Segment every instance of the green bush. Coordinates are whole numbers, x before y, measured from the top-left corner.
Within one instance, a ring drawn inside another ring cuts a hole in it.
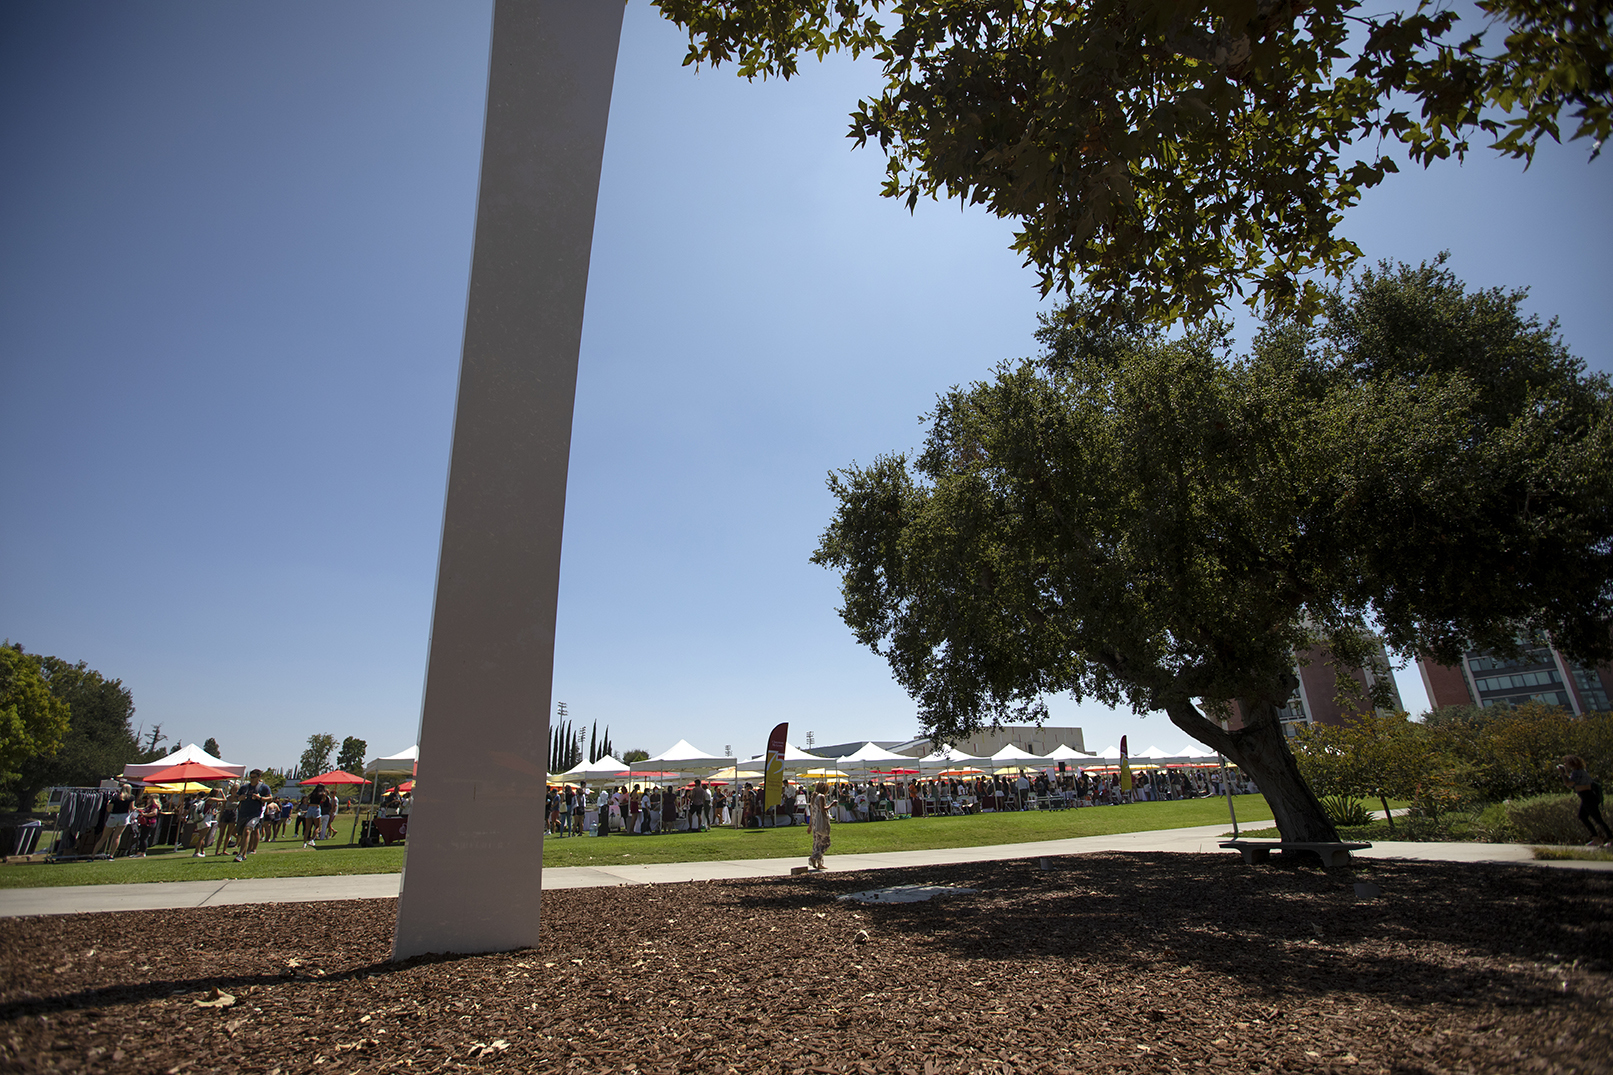
[[[1371,824],[1372,817],[1360,800],[1341,795],[1331,795],[1320,798],[1321,804],[1335,826],[1362,826]]]
[[[1509,801],[1503,804],[1506,810],[1508,827],[1516,840],[1527,843],[1546,844],[1577,844],[1585,842],[1588,837],[1587,831],[1578,819],[1579,801],[1575,795],[1547,794]]]

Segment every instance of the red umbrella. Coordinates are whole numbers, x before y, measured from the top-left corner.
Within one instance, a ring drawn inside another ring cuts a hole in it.
[[[397,790],[401,793],[410,793],[413,789],[415,781],[412,779],[397,786]]]
[[[365,779],[342,770],[336,770],[300,781],[300,785],[358,785],[370,783]]]
[[[143,778],[144,782],[150,784],[190,781],[213,781],[235,779],[235,774],[193,761],[188,761],[150,774]]]

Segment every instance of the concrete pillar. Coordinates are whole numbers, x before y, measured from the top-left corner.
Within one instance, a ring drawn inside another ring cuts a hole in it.
[[[624,5],[618,0],[497,0],[494,12],[484,141],[462,360],[429,656],[419,735],[420,758],[393,952],[395,960],[427,952],[485,952],[538,944],[544,792],[563,515],[578,357],[600,170]]]

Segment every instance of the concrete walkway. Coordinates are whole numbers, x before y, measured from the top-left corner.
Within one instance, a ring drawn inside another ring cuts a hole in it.
[[[0,890],[0,917],[268,903],[390,898],[399,894],[400,874],[365,875],[79,886]],[[830,856],[827,863],[836,872],[1073,855],[1110,851],[1234,854],[1217,847],[1227,834],[1226,824],[1000,845]],[[804,863],[801,857],[595,867],[549,868],[542,873],[545,890],[637,884],[655,884],[779,876]],[[1607,871],[1613,869],[1613,861],[1535,861],[1528,846],[1511,844],[1377,842],[1370,850],[1354,853],[1359,857],[1461,862],[1492,862]]]

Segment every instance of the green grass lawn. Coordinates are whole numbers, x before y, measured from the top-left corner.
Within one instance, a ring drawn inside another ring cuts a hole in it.
[[[1013,813],[840,825],[834,828],[832,855],[1003,844],[1226,823],[1226,800],[1213,798],[1064,811]],[[397,872],[403,867],[404,847],[362,849],[332,839],[315,850],[302,849],[299,840],[291,839],[269,844],[242,864],[227,856],[196,859],[188,852],[157,852],[144,859],[52,864],[16,863],[0,866],[0,888],[272,877],[317,876]],[[546,839],[543,858],[545,867],[590,866],[806,856],[811,842],[805,826],[756,830],[714,829],[705,833],[679,833],[651,836],[572,837]],[[1252,795],[1235,798],[1239,822],[1272,819],[1263,797]]]

